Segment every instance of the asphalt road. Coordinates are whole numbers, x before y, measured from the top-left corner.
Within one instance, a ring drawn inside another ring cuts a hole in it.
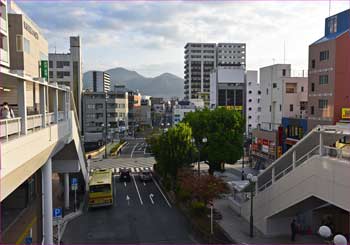
[[[128,144],[122,148],[122,149],[121,153],[119,157],[124,158],[132,158],[145,157],[149,157],[150,155],[147,151],[147,144],[144,139],[140,138],[138,139],[129,139],[127,140]]]
[[[64,244],[103,243],[155,243],[159,244],[176,243],[195,243],[191,237],[189,229],[184,218],[178,210],[170,204],[157,185],[154,181],[144,183],[140,181],[137,174],[133,172],[131,181],[126,183],[120,182],[118,174],[114,176],[114,205],[111,207],[103,207],[84,211],[83,215],[75,219],[69,223],[64,234],[63,238]],[[129,196],[129,201],[126,200]]]

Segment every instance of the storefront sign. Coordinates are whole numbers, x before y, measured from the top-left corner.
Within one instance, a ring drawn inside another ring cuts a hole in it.
[[[350,108],[342,108],[342,114],[341,112],[342,118],[343,119],[350,119]]]
[[[40,66],[41,73],[41,77],[46,79],[48,82],[48,61],[46,60],[42,60]]]
[[[37,32],[28,24],[24,21],[24,29],[26,30],[37,39],[39,39],[39,35],[38,32]]]

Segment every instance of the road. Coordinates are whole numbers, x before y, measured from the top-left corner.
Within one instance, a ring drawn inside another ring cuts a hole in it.
[[[130,182],[120,182],[118,172],[113,176],[114,188],[114,205],[111,207],[103,207],[84,211],[83,215],[75,219],[69,223],[64,234],[63,239],[64,243],[76,244],[91,243],[155,243],[160,244],[173,243],[195,243],[191,237],[190,232],[184,217],[176,208],[172,206],[158,185],[153,179],[149,182],[142,182],[139,178],[136,170],[132,172],[132,178]],[[92,167],[111,164],[115,167],[124,164],[142,164],[153,158],[145,155],[141,156],[141,152],[145,145],[143,140],[136,140],[129,143],[127,147],[122,150],[122,157],[118,159],[108,159],[100,161],[98,160],[92,163]],[[138,167],[132,167],[137,170]]]

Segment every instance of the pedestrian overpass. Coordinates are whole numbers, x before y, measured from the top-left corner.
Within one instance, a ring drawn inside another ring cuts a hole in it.
[[[345,136],[350,136],[350,126],[319,126],[314,129],[266,169],[258,175],[258,179],[255,185],[254,207],[253,210],[255,227],[267,235],[278,235],[290,233],[290,223],[293,218],[302,216],[306,224],[308,224],[311,231],[316,231],[318,227],[322,222],[322,216],[330,212],[335,215],[338,223],[335,225],[338,232],[349,234],[350,190],[350,152],[348,148],[339,148],[333,147],[337,141]],[[250,216],[250,201],[248,200],[242,204],[241,209],[242,216],[249,220]]]

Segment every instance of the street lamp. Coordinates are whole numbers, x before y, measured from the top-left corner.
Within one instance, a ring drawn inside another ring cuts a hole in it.
[[[250,195],[251,200],[251,204],[250,221],[250,237],[253,237],[253,231],[254,227],[253,222],[253,200],[255,188],[255,185],[257,181],[257,176],[255,176],[250,173],[247,175],[247,179],[248,179],[250,184],[250,188],[251,196]]]
[[[108,95],[109,94],[105,93],[105,143],[104,141],[105,145],[105,155],[104,155],[107,160],[107,138],[108,130],[107,115],[107,105]]]
[[[198,176],[200,176],[200,165],[201,157],[200,153],[202,145],[199,144],[198,147],[199,156],[198,163]],[[203,145],[207,143],[208,139],[205,137],[201,139],[203,140],[202,141]]]
[[[321,226],[318,231],[318,232],[323,238],[328,239],[332,236],[332,232],[330,228],[327,226]],[[342,235],[339,234],[335,235],[333,239],[333,243],[337,245],[344,245],[348,244],[347,241],[347,239]]]

